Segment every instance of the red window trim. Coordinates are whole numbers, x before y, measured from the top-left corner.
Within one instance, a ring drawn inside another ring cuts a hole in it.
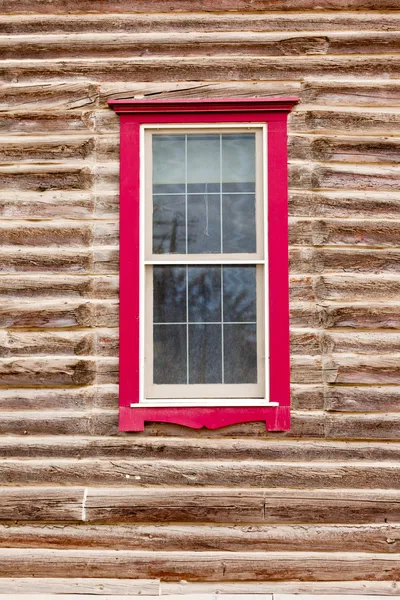
[[[290,360],[289,327],[288,250],[287,202],[288,198],[287,169],[287,115],[298,101],[295,97],[284,98],[177,100],[110,100],[109,104],[120,117],[120,369],[119,399],[120,413],[119,423],[121,431],[143,431],[145,421],[176,423],[194,428],[206,427],[212,429],[243,422],[256,421],[265,421],[267,430],[288,430],[290,426]],[[256,122],[268,123],[268,217],[270,354],[270,400],[279,402],[279,406],[237,407],[152,407],[132,408],[130,404],[139,402],[139,351],[140,217],[140,125],[145,124],[200,124]]]

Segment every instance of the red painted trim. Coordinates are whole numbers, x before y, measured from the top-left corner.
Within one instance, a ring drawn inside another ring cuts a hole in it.
[[[287,114],[298,100],[294,98],[227,99],[213,100],[110,100],[109,105],[121,115],[120,242],[120,431],[143,431],[145,421],[159,421],[179,424],[195,428],[205,427],[212,429],[237,423],[260,420],[265,421],[267,430],[286,430],[290,428],[290,401],[288,267],[287,184],[287,133],[286,128]],[[140,198],[140,125],[147,123],[268,123],[268,217],[270,333],[270,400],[279,402],[280,407],[193,407],[131,408],[130,404],[139,402],[139,346],[140,224],[139,214]]]
[[[144,113],[148,114],[173,113],[185,113],[220,112],[224,113],[231,112],[249,112],[256,111],[260,112],[273,111],[285,111],[289,112],[298,101],[296,97],[276,98],[258,98],[254,99],[238,98],[207,99],[157,100],[127,100],[123,99],[117,100],[112,99],[108,101],[109,106],[115,110],[118,114],[124,113],[137,114]]]

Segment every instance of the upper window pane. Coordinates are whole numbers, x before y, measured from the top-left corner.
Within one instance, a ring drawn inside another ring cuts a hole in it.
[[[257,248],[256,231],[256,133],[221,133],[153,134],[152,139],[153,247],[153,254],[192,254],[255,253]]]

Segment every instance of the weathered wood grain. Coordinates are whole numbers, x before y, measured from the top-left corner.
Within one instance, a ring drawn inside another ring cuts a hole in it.
[[[362,190],[364,191],[337,191],[331,190],[323,192],[292,190],[289,195],[289,213],[291,216],[308,217],[360,218],[365,219],[374,218],[378,219],[395,218],[399,218],[400,212],[400,194],[394,191],[386,192]]]
[[[0,217],[3,219],[47,219],[51,218],[72,219],[76,220],[90,218],[94,218],[96,210],[96,196],[89,191],[87,192],[56,191],[52,192],[30,192],[26,193],[19,191],[8,191],[2,190],[0,193]]]
[[[326,422],[325,433],[326,438],[331,439],[351,439],[355,440],[359,439],[388,440],[399,440],[399,431],[400,421],[398,412],[386,414],[344,415],[336,414],[331,416],[327,416]],[[398,407],[396,407],[395,411],[398,411]]]
[[[141,486],[145,485],[160,486],[204,486],[215,487],[223,481],[226,487],[238,487],[245,481],[253,488],[263,487],[308,489],[312,486],[318,487],[335,488],[340,483],[343,488],[378,489],[396,489],[400,486],[399,465],[395,462],[334,462],[302,463],[254,461],[235,462],[231,461],[163,461],[157,462],[141,460],[104,460],[86,459],[78,460],[68,459],[57,462],[50,460],[21,460],[11,459],[0,464],[0,481],[5,485],[36,485],[40,482],[64,485],[96,485]],[[340,420],[334,417],[332,427],[331,438],[340,427]],[[399,424],[397,420],[392,426],[393,430]]]
[[[399,525],[388,524],[347,526],[343,525],[306,525],[298,526],[257,524],[253,525],[162,525],[158,524],[144,525],[85,525],[54,525],[30,524],[28,525],[0,525],[0,547],[32,548],[65,549],[99,548],[121,550],[180,551],[183,547],[187,551],[219,551],[242,552],[251,547],[252,551],[289,551],[294,547],[300,547],[307,552],[341,552],[345,547],[347,552],[399,553]]]
[[[149,580],[135,579],[75,578],[46,578],[35,578],[34,583],[41,594],[77,594],[82,596],[82,600],[85,598],[85,594],[94,594],[99,596],[113,594],[127,596],[134,594],[146,596],[159,596],[160,590],[160,582],[156,579]],[[32,594],[32,577],[23,578],[19,577],[13,578],[0,578],[0,593],[27,594]]]
[[[346,301],[359,299],[375,301],[395,301],[399,298],[400,292],[400,280],[396,275],[372,274],[359,276],[356,274],[349,275],[345,274],[337,275],[324,275],[316,278],[314,287],[316,296],[318,300],[327,301]]]
[[[317,355],[321,353],[319,338],[316,332],[311,331],[295,330],[292,329],[290,341],[292,354],[296,354]]]
[[[306,55],[294,56],[266,57],[257,57],[257,61],[249,61],[249,57],[230,55],[212,59],[208,57],[186,58],[182,54],[177,62],[176,57],[166,58],[157,57],[151,58],[128,58],[78,59],[66,61],[58,59],[5,60],[0,69],[0,75],[6,82],[14,82],[16,77],[22,83],[41,82],[45,83],[57,76],[58,80],[82,78],[93,82],[101,80],[111,82],[131,80],[145,81],[162,80],[177,81],[210,80],[208,81],[263,79],[298,79],[304,76],[304,72],[314,76],[350,76],[379,77],[384,71],[388,76],[397,77],[400,58],[395,54],[385,56],[381,55],[369,56],[320,56]]]
[[[325,305],[321,305],[319,311],[320,322],[322,326],[326,328],[345,327],[360,329],[375,329],[379,328],[390,329],[398,329],[400,325],[399,315],[399,306],[393,302],[390,304],[368,304],[364,303],[356,304]]]
[[[230,11],[246,13],[260,11],[278,11],[282,10],[295,11],[321,9],[320,4],[315,0],[302,0],[298,1],[292,0],[280,0],[272,5],[266,0],[257,0],[250,6],[243,4],[242,0],[229,1],[225,0],[219,0],[215,2],[196,0],[183,0],[178,5],[172,0],[154,0],[146,2],[136,1],[127,5],[126,0],[107,0],[98,12],[122,13],[136,12],[140,13],[155,12],[168,13],[172,11],[182,12],[191,11]],[[340,0],[339,4],[334,0],[330,0],[323,5],[324,11],[339,11],[367,9],[375,11],[378,16],[380,10],[394,10],[398,8],[396,3],[391,0],[380,0],[374,3],[369,0]],[[72,4],[64,0],[60,0],[55,7],[51,0],[47,0],[37,7],[38,14],[60,14],[72,12],[82,12],[87,13],[94,10],[89,0],[74,0]],[[7,0],[4,7],[6,14],[11,13],[23,14],[32,12],[32,7],[27,0],[16,2],[16,0]]]
[[[254,580],[269,581],[292,580],[319,581],[336,581],[338,571],[349,580],[358,580],[362,577],[368,579],[373,572],[374,580],[393,581],[399,576],[399,556],[395,554],[356,553],[312,552],[249,552],[241,553],[219,552],[148,552],[101,550],[64,550],[10,549],[0,549],[0,576],[9,576],[17,571],[22,576],[65,576],[66,571],[82,577],[114,577],[123,570],[125,576],[154,578],[161,577],[166,580],[177,581],[182,579],[215,581]]]
[[[88,300],[80,301],[63,299],[63,301],[51,300],[31,302],[27,301],[18,304],[11,301],[2,303],[0,311],[0,327],[25,328],[56,328],[106,326],[118,326],[118,304],[114,301],[102,301]]]
[[[373,250],[357,248],[332,249],[328,248],[315,249],[311,248],[294,248],[289,251],[290,263],[292,274],[342,273],[346,274],[350,273],[367,274],[378,274],[400,273],[400,252],[396,249]]]
[[[37,297],[48,300],[53,298],[64,299],[78,298],[101,299],[109,299],[116,300],[118,297],[118,291],[119,285],[118,276],[106,275],[72,275],[61,273],[57,274],[49,274],[43,273],[37,274],[23,273],[25,274],[3,275],[0,278],[0,297],[4,300],[7,298],[13,298],[22,301],[31,300]]]
[[[85,385],[94,383],[96,378],[96,363],[93,359],[83,358],[78,359],[53,357],[49,358],[4,358],[0,359],[0,381],[1,385],[10,386],[38,386],[75,385]]]
[[[379,355],[394,354],[400,353],[400,335],[393,332],[358,332],[349,334],[346,332],[336,332],[322,333],[319,339],[320,343],[320,348],[323,354],[338,353],[371,354]]]
[[[153,33],[165,31],[195,32],[254,31],[282,31],[286,32],[321,31],[398,31],[400,27],[400,19],[397,12],[388,13],[360,11],[356,12],[328,11],[293,12],[289,11],[271,12],[264,10],[260,13],[245,12],[246,8],[242,5],[239,12],[197,12],[179,13],[174,6],[174,11],[147,14],[138,12],[112,13],[106,11],[97,13],[86,13],[85,17],[72,13],[65,14],[37,13],[13,15],[9,14],[0,16],[0,33],[5,34],[17,34],[86,33],[101,33],[141,32]],[[274,10],[270,5],[267,10]]]
[[[88,167],[69,166],[67,165],[57,165],[35,166],[37,165],[19,166],[13,167],[4,166],[0,167],[1,183],[1,187],[7,189],[17,189],[40,192],[55,190],[85,190],[90,188],[93,183],[93,175]]]
[[[325,408],[330,411],[353,412],[390,412],[395,413],[400,411],[400,387],[393,386],[381,387],[329,386],[324,390],[325,404]],[[375,418],[378,420],[379,416]]]
[[[400,232],[400,223],[392,220],[373,220],[337,219],[333,220],[327,219],[315,219],[311,220],[305,219],[297,219],[291,218],[289,233],[289,240],[292,245],[326,246],[332,246],[336,245],[347,246],[388,247],[396,248],[399,242]]]
[[[37,487],[23,488],[4,488],[0,490],[0,496],[2,508],[0,518],[1,521],[50,521],[54,522],[73,521],[81,521],[82,517],[82,510],[84,493],[84,489],[74,488],[69,488],[71,489],[48,487],[49,488]],[[6,541],[8,526],[2,528],[3,536],[3,541]]]
[[[50,273],[75,274],[118,273],[118,249],[113,247],[76,248],[72,249],[52,248],[51,253],[45,248],[24,248],[4,247],[0,249],[0,273]]]
[[[116,408],[118,404],[118,385],[95,385],[77,388],[27,389],[0,389],[0,409],[3,411],[38,411],[40,418],[40,412],[55,411],[75,410],[79,411],[91,409],[109,409]],[[16,419],[21,417],[21,415],[17,415]],[[18,443],[22,443],[19,438]]]
[[[62,132],[66,133],[77,132],[90,132],[94,131],[95,117],[94,112],[89,110],[61,111],[52,110],[50,111],[30,110],[26,112],[16,112],[12,110],[5,113],[0,113],[0,131],[2,135],[19,134],[19,133],[40,134],[44,131],[48,133],[52,133]]]
[[[302,136],[296,135],[291,136],[288,141],[289,153],[290,160],[312,160],[318,162],[333,162],[346,163],[350,162],[364,164],[399,164],[398,151],[400,142],[395,138],[376,136],[337,136],[331,135],[319,136],[307,134]]]
[[[194,439],[190,437],[183,439],[122,437],[90,436],[79,435],[62,437],[55,435],[37,437],[26,435],[22,438],[6,437],[0,438],[0,455],[4,458],[107,458],[112,459],[117,458],[145,460],[179,460],[212,459],[217,455],[222,460],[232,460],[301,461],[368,460],[396,461],[400,454],[400,443],[365,442],[309,440],[303,440],[301,444],[290,439],[284,443],[267,438],[263,440],[251,439],[234,440],[226,439]]]
[[[0,357],[15,357],[31,355],[53,356],[60,355],[81,355],[118,356],[118,332],[112,329],[103,329],[98,328],[95,332],[86,331],[62,333],[58,332],[30,332],[0,331]]]
[[[117,245],[119,237],[118,223],[110,221],[103,221],[91,223],[77,223],[52,221],[47,223],[21,223],[14,221],[9,223],[0,223],[0,235],[1,245],[7,246],[34,246],[56,247],[69,246],[78,248],[93,245],[100,246]]]
[[[391,357],[375,355],[345,355],[337,354],[330,358],[323,358],[323,372],[326,383],[385,384],[395,384],[400,383],[400,375],[399,360],[397,356],[392,354]]]
[[[5,87],[0,90],[0,111],[15,110],[24,110],[29,111],[34,103],[35,107],[48,108],[54,108],[75,109],[95,106],[99,90],[99,86],[93,84],[82,82],[77,82],[72,84],[58,83],[53,83],[46,85],[29,85],[27,86],[15,84]],[[4,18],[0,17],[0,31],[4,32]]]
[[[306,77],[302,95],[302,99],[306,102],[312,104],[346,106],[344,105],[363,107],[372,106],[398,107],[400,100],[400,88],[397,82],[381,79],[377,81],[373,80],[361,81],[355,78],[347,81],[314,79]],[[356,27],[362,26],[362,20],[358,14],[355,18]],[[382,16],[375,20],[375,25],[382,22]],[[393,18],[394,14],[392,14],[389,19]]]
[[[292,188],[307,189],[330,189],[378,190],[397,191],[396,182],[398,183],[400,172],[399,166],[371,167],[356,165],[323,166],[317,164],[311,167],[309,163],[296,163],[289,165],[289,184]]]

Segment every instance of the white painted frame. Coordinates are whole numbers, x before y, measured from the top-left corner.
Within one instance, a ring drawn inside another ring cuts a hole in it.
[[[140,126],[140,274],[140,291],[139,304],[140,308],[139,341],[140,352],[139,365],[140,372],[139,381],[139,402],[131,403],[131,408],[150,407],[250,407],[279,406],[278,402],[269,402],[269,356],[269,301],[268,268],[268,208],[267,123],[237,123],[188,124],[148,124]],[[147,399],[144,392],[145,348],[145,269],[146,265],[159,265],[190,264],[197,265],[213,263],[220,264],[242,265],[247,264],[264,265],[264,387],[264,398],[209,398]],[[263,238],[264,259],[227,260],[219,259],[212,260],[146,261],[145,256],[145,180],[145,131],[150,130],[161,130],[200,129],[215,130],[228,128],[241,129],[260,129],[262,134],[263,194],[263,214],[264,218],[263,231]]]

